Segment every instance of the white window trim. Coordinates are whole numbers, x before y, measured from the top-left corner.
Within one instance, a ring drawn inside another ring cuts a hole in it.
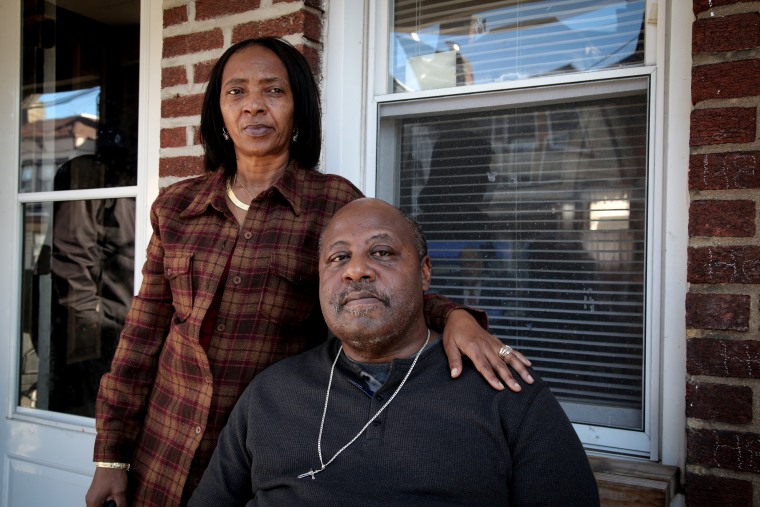
[[[20,133],[18,126],[20,117],[19,105],[20,101],[20,67],[18,63],[21,52],[21,2],[4,2],[0,8],[0,46],[8,57],[7,61],[15,62],[14,71],[5,66],[0,73],[0,88],[4,93],[3,100],[0,100],[0,118],[9,125],[17,126],[6,130],[6,134],[0,137],[0,155],[4,169],[0,173],[0,229],[6,237],[6,241],[0,242],[0,257],[12,267],[7,273],[20,273],[21,257],[19,241],[12,239],[20,237],[19,212],[16,199],[18,184]],[[16,276],[6,281],[4,290],[0,291],[0,320],[2,324],[0,343],[3,347],[3,365],[0,369],[4,378],[0,378],[0,387],[3,391],[4,404],[2,417],[7,417],[14,412],[14,404],[11,400],[11,386],[18,385],[14,378],[18,372],[18,355],[20,279]]]
[[[663,140],[656,155],[662,161],[665,178],[663,187],[667,193],[662,212],[664,216],[662,234],[664,248],[660,279],[663,314],[660,331],[661,339],[659,351],[661,355],[660,390],[660,459],[665,464],[678,466],[685,471],[686,349],[685,311],[688,234],[688,211],[689,205],[688,182],[690,117],[691,112],[692,30],[694,15],[691,2],[668,0],[661,7],[664,22],[658,23],[658,34],[662,42],[658,48],[658,58],[663,61],[664,77],[658,84],[657,96],[662,104],[657,121],[657,125],[663,125]]]
[[[365,120],[363,115],[367,86],[365,51],[373,51],[366,44],[368,1],[346,0],[331,0],[326,3],[326,39],[323,64],[324,72],[321,89],[323,104],[323,148],[321,170],[340,175],[348,179],[368,196],[374,196],[374,189],[368,189],[367,182],[374,180],[374,170],[367,172],[363,154],[365,150]]]
[[[661,308],[660,318],[648,318],[650,336],[658,336],[654,347],[648,344],[649,381],[646,392],[649,425],[643,435],[651,436],[649,459],[684,468],[685,458],[685,328],[686,258],[688,206],[687,177],[688,168],[689,86],[691,71],[691,25],[694,18],[689,5],[683,2],[647,0],[647,38],[658,42],[647,45],[646,63],[663,62],[659,79],[654,79],[653,108],[656,104],[650,137],[656,140],[651,151],[653,175],[654,192],[662,193],[670,189],[666,199],[654,199],[661,207],[653,206],[652,212],[662,217],[651,230],[649,239],[660,247],[651,260],[648,273],[655,297],[646,309]],[[382,96],[367,97],[363,90],[376,89],[377,81],[374,77],[383,64],[370,65],[365,55],[376,55],[386,59],[386,42],[376,41],[375,30],[387,20],[380,19],[387,10],[387,0],[376,1],[331,0],[327,5],[327,33],[325,49],[325,134],[324,169],[348,177],[368,195],[376,195],[377,105]],[[586,431],[601,432],[599,427],[575,426],[579,433]],[[484,92],[493,85],[483,85]]]

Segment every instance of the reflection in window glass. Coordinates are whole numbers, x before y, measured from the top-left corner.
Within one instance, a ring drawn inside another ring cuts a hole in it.
[[[100,0],[57,1],[52,0],[23,1],[22,75],[21,90],[19,192],[25,194],[23,208],[23,259],[18,404],[25,407],[93,417],[95,399],[101,375],[108,370],[133,293],[134,268],[135,198],[129,197],[103,199],[99,189],[110,187],[135,187],[137,178],[137,148],[140,11],[140,0],[124,0],[106,5]],[[36,192],[70,191],[56,200]],[[122,190],[135,196],[134,188]]]
[[[24,406],[93,417],[95,397],[101,376],[108,371],[133,293],[135,198],[119,198],[28,204],[24,206],[24,260],[21,376],[20,383],[20,404]]]
[[[492,332],[530,357],[574,422],[630,429],[642,429],[644,333],[644,303],[647,131],[647,91],[642,90],[611,98],[577,99],[566,103],[451,114],[418,114],[384,121],[388,131],[396,132],[399,205],[416,217],[425,232],[433,262],[433,290],[488,312]]]
[[[561,73],[584,72],[643,63],[643,28],[645,0],[536,0],[530,1],[440,2],[432,0],[394,0],[393,29],[390,35],[392,92],[401,92],[507,81]]]
[[[67,2],[65,8],[53,2],[24,2],[24,26],[22,51],[21,156],[19,192],[34,192],[136,185],[137,128],[139,59],[139,0],[128,0],[120,3],[117,9],[103,9],[100,1]],[[121,175],[112,170],[110,180],[98,180],[88,177],[62,183],[56,172],[65,162],[81,155],[94,155],[110,165],[118,158]]]

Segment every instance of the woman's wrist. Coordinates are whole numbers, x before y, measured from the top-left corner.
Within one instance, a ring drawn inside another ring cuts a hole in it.
[[[98,461],[100,462],[95,462],[96,467],[100,468],[119,469],[126,471],[130,470],[131,466],[129,463],[111,462],[104,462]]]

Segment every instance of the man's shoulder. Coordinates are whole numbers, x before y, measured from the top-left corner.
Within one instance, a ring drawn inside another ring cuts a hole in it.
[[[543,400],[546,396],[553,397],[548,384],[543,380],[538,372],[532,368],[528,367],[529,372],[535,381],[531,384],[526,383],[511,365],[507,365],[513,377],[521,387],[520,392],[515,392],[508,388],[498,391],[491,386],[469,360],[465,359],[464,368],[459,378],[453,379],[449,384],[451,388],[460,390],[473,398],[477,398],[481,404],[493,403],[500,407],[504,408],[508,411],[526,410],[538,400]],[[437,358],[440,363],[447,363],[444,352],[443,359]]]

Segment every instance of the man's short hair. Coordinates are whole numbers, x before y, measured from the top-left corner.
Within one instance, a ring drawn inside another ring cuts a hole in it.
[[[419,261],[422,261],[423,258],[428,255],[427,242],[423,231],[421,227],[415,219],[410,214],[399,208],[395,207],[402,217],[404,221],[410,228],[413,238]],[[318,252],[322,253],[322,235],[320,235],[318,246]]]
[[[417,221],[408,213],[402,209],[396,208],[400,213],[411,229],[417,252],[419,262],[428,254],[427,243],[423,230]]]

